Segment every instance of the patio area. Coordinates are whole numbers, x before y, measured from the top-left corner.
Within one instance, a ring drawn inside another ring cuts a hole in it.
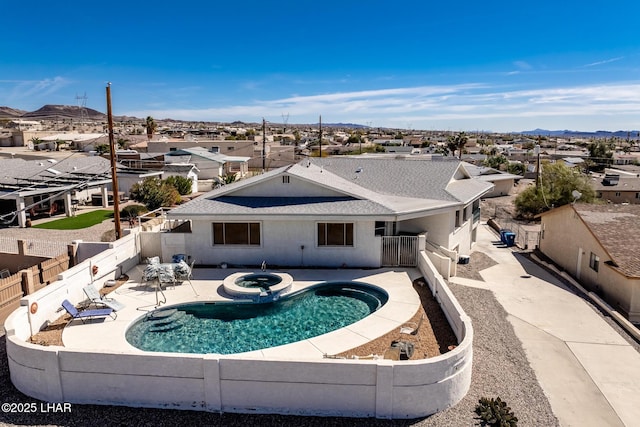
[[[324,354],[333,355],[362,345],[398,328],[413,317],[421,304],[419,296],[413,289],[412,282],[421,275],[417,269],[342,270],[317,270],[296,269],[285,271],[293,277],[291,293],[323,281],[356,281],[368,283],[384,289],[389,294],[389,300],[382,308],[356,323],[330,333],[286,345],[238,354],[233,357],[271,358],[322,359]],[[156,291],[158,285],[142,281],[145,264],[141,264],[126,272],[129,280],[107,295],[126,305],[124,309],[118,311],[117,319],[96,320],[89,323],[73,321],[64,330],[62,338],[65,348],[94,351],[100,349],[122,352],[145,353],[129,344],[125,338],[126,329],[136,320],[156,308],[158,298],[161,302],[166,296],[166,302],[158,307],[163,308],[187,302],[220,301],[234,301],[233,297],[224,293],[223,284],[225,278],[237,272],[256,272],[261,270],[242,269],[194,268],[191,287],[187,281],[175,286],[163,286],[162,293]]]
[[[388,294],[388,301],[381,308],[364,318],[338,330],[289,344],[236,354],[147,352],[135,348],[126,341],[125,334],[130,325],[158,305],[157,301],[167,299],[162,308],[187,302],[225,301],[232,299],[224,291],[224,279],[237,272],[256,273],[261,269],[204,268],[196,266],[191,281],[163,289],[162,295],[142,279],[146,264],[140,264],[150,255],[142,255],[140,234],[132,233],[112,243],[80,243],[78,251],[83,261],[59,275],[58,280],[41,290],[22,299],[20,308],[13,312],[6,321],[7,357],[13,383],[24,394],[46,401],[182,409],[218,412],[338,415],[353,417],[412,418],[429,415],[455,404],[465,395],[471,380],[473,330],[470,321],[427,256],[422,252],[417,268],[347,269],[290,269],[283,271],[293,277],[292,292],[325,281],[364,282],[382,289]],[[431,357],[421,357],[404,360],[378,358],[360,359],[345,357],[345,351],[363,346],[377,339],[389,340],[389,332],[397,333],[402,325],[423,309],[421,298],[426,295],[443,314],[442,320],[453,330],[455,344]],[[87,298],[82,289],[90,283],[100,289],[105,282],[124,275],[128,279],[108,295],[126,306],[117,312],[117,318],[83,323],[74,321],[62,330],[63,345],[40,345],[30,342],[30,337],[62,315],[61,302],[66,299],[77,306]],[[423,277],[426,284],[418,293],[412,281]]]

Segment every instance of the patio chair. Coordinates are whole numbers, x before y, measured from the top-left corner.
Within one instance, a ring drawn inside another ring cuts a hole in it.
[[[124,304],[112,298],[108,298],[100,294],[98,290],[93,284],[89,284],[82,289],[86,295],[91,303],[97,305],[102,305],[117,311],[122,309],[126,306]]]
[[[65,299],[62,303],[63,308],[70,314],[72,318],[71,320],[80,319],[84,324],[86,319],[99,318],[103,318],[110,317],[115,320],[117,318],[117,314],[111,308],[99,309],[90,309],[86,310],[78,311],[75,306]]]
[[[423,315],[420,319],[418,323],[412,322],[408,322],[402,325],[399,332],[402,334],[411,335],[415,335],[417,334],[425,316]]]

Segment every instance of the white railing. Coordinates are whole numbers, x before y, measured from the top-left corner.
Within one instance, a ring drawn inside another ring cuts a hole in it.
[[[418,253],[418,236],[382,236],[382,266],[394,266],[413,267],[417,265]]]

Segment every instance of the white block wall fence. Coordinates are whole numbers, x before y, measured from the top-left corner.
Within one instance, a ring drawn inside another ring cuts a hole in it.
[[[232,355],[91,351],[80,351],[63,347],[34,345],[28,342],[30,335],[48,319],[52,320],[61,314],[56,312],[64,298],[76,303],[82,299],[82,287],[91,281],[91,263],[97,262],[107,270],[126,272],[139,261],[139,240],[134,233],[121,239],[109,248],[61,275],[58,281],[26,298],[23,305],[9,316],[5,324],[8,359],[12,382],[23,393],[45,401],[228,412],[391,418],[416,418],[436,413],[459,402],[468,391],[471,380],[473,331],[469,320],[423,251],[420,256],[420,269],[450,322],[460,344],[452,351],[434,358],[408,361],[335,359],[301,360],[254,359]],[[35,301],[39,308],[35,315],[29,314],[29,307]]]

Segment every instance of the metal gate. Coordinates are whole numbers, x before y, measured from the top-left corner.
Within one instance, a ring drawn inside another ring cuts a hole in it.
[[[382,266],[389,267],[397,266],[406,267],[414,267],[417,265],[418,253],[418,236],[382,236]]]

